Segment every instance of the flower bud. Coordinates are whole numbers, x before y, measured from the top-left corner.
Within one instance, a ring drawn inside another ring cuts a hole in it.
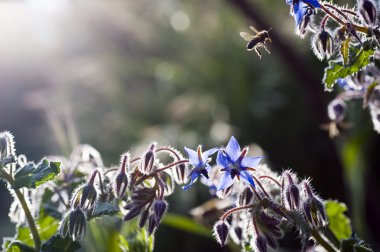
[[[321,31],[314,36],[313,42],[312,44],[313,50],[317,57],[321,60],[325,59],[326,57],[327,61],[333,55],[334,51],[334,44],[333,39],[330,33],[324,29],[321,30]]]
[[[276,250],[278,246],[277,242],[273,237],[273,236],[267,233],[263,236],[265,236],[266,243],[272,248]]]
[[[335,122],[339,122],[343,121],[345,114],[346,109],[346,105],[344,101],[340,99],[336,99],[332,101],[331,101],[329,105],[328,106],[328,115],[330,119],[331,120]]]
[[[115,178],[114,187],[114,192],[116,197],[121,198],[125,195],[126,190],[128,186],[129,180],[128,175],[124,172],[122,171],[121,170]]]
[[[148,175],[153,171],[155,155],[154,153],[155,149],[155,143],[153,143],[150,147],[148,151],[142,156],[140,164],[140,171],[144,174]]]
[[[357,32],[352,23],[348,22],[345,25],[346,31],[350,34],[361,44],[362,44],[362,42]]]
[[[76,209],[71,211],[69,215],[69,235],[73,240],[74,241],[83,239],[86,233],[86,218],[85,214],[82,209],[78,206],[77,205]]]
[[[149,208],[146,209],[146,210],[141,213],[139,221],[139,227],[142,228],[146,223],[148,219],[149,213]]]
[[[155,215],[151,215],[148,222],[148,234],[151,235],[155,230],[157,226],[156,218]]]
[[[166,201],[162,200],[156,200],[153,207],[155,218],[156,216],[156,225],[158,226],[163,216],[166,211],[167,207],[167,205]]]
[[[255,247],[256,247],[258,252],[265,252],[267,251],[267,247],[266,240],[263,236],[259,235],[258,235],[255,240]]]
[[[306,12],[304,16],[298,26],[298,28],[296,32],[296,34],[302,38],[304,38],[307,33],[308,30],[311,29],[311,18],[314,13],[314,11],[312,8],[308,7],[306,8]]]
[[[337,30],[335,32],[337,38],[341,41],[345,41],[346,39],[346,30],[344,26],[337,28]]]
[[[237,244],[241,244],[243,239],[243,229],[239,226],[237,225],[232,228],[231,229],[230,234],[233,241]]]
[[[83,210],[87,210],[93,207],[97,198],[97,193],[96,189],[94,185],[90,183],[88,183],[83,189],[83,191],[80,205]]]
[[[97,198],[97,192],[95,187],[92,183],[88,183],[78,188],[74,194],[74,195],[71,201],[71,205],[72,209],[76,209],[77,207],[78,206],[84,210],[87,210],[93,207]]]
[[[369,26],[376,26],[377,22],[377,12],[375,4],[372,1],[368,0],[362,0],[359,7],[359,11],[362,18],[365,23]]]
[[[13,156],[11,157],[15,156],[15,152],[14,139],[13,135],[10,132],[6,131],[0,133],[0,160],[2,160],[8,157]]]
[[[308,181],[304,181],[303,184],[304,191],[306,198],[306,199],[303,204],[303,213],[309,223],[312,227],[318,227],[325,226],[327,223],[327,219],[325,211],[324,206],[321,199],[313,193],[313,191]]]
[[[176,182],[176,183],[180,185],[187,184],[188,180],[188,168],[186,164],[185,163],[181,163],[175,167],[175,170],[174,174],[175,174],[174,178]]]
[[[66,214],[61,221],[58,228],[59,235],[63,238],[65,238],[69,233],[69,216],[70,215]]]
[[[132,219],[138,215],[140,214],[141,210],[141,208],[137,206],[134,206],[124,217],[124,221],[128,221]]]
[[[221,246],[224,246],[226,243],[228,239],[229,228],[229,224],[227,222],[223,221],[219,221],[215,223],[214,228],[214,234],[218,242]]]

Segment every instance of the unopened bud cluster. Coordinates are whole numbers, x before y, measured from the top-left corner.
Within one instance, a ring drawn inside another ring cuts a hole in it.
[[[298,229],[301,234],[308,234],[310,229],[315,229],[327,225],[327,219],[323,201],[314,192],[308,180],[299,181],[295,173],[288,170],[285,171],[279,176],[264,166],[259,166],[255,182],[258,186],[254,187],[244,184],[235,184],[231,186],[229,196],[223,195],[224,199],[231,200],[231,205],[216,223],[213,230],[218,243],[223,246],[227,243],[230,237],[236,243],[243,247],[249,243],[251,248],[255,251],[264,252],[270,248],[274,250],[278,249],[278,241],[289,228],[289,226],[293,226]],[[304,238],[306,243],[310,236]]]

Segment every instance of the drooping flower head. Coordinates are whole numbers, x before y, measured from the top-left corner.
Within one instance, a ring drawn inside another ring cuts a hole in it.
[[[255,187],[254,181],[249,171],[255,170],[255,168],[259,163],[263,157],[246,157],[248,150],[248,146],[241,150],[239,144],[236,139],[232,136],[226,148],[219,150],[217,158],[217,164],[224,168],[220,169],[225,173],[221,177],[219,185],[217,191],[222,190],[232,185],[236,176],[239,181],[241,179],[242,181],[247,183],[254,187]]]
[[[314,8],[319,8],[320,6],[318,0],[286,0],[287,5],[291,5],[291,15],[295,18],[296,26],[300,26],[299,25],[306,14],[310,13],[310,10],[314,10]]]
[[[193,170],[190,172],[189,176],[190,180],[189,184],[183,187],[184,191],[190,188],[194,182],[196,182],[199,176],[202,175],[206,178],[207,178],[208,180],[209,176],[208,174],[211,168],[209,164],[208,165],[209,157],[209,156],[213,154],[218,151],[218,148],[213,148],[204,152],[202,152],[202,147],[200,144],[197,149],[197,151],[195,151],[186,147],[184,147],[185,150],[188,154],[189,159],[189,163],[193,166]]]

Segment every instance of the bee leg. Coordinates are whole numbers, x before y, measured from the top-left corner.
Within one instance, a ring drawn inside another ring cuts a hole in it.
[[[265,44],[263,44],[263,48],[269,53],[267,54],[271,54],[269,50],[267,48]]]
[[[255,49],[254,49],[256,53],[259,57],[261,60],[262,55],[260,50],[256,47]]]

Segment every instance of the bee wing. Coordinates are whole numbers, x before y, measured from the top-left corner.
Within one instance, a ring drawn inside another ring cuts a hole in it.
[[[252,26],[250,26],[250,29],[256,33],[259,33],[259,31],[258,31]]]
[[[240,35],[243,39],[247,41],[251,41],[254,37],[254,36],[246,32],[241,32]]]

